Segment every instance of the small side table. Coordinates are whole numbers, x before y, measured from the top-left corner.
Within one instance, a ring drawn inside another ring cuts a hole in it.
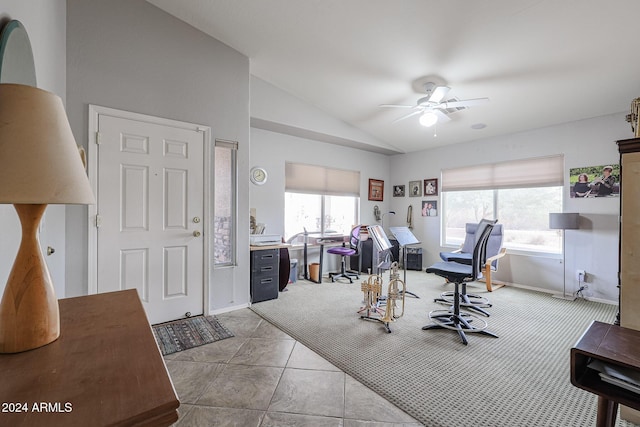
[[[593,361],[599,361],[613,367],[628,369],[640,372],[640,331],[626,328],[620,326],[593,321],[589,327],[571,350],[571,381],[574,386],[598,395],[597,427],[614,427],[619,403],[640,411],[640,395],[623,388],[602,380],[598,372],[587,365]]]

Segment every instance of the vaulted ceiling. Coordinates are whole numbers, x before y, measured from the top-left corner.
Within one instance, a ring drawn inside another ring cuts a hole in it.
[[[640,95],[640,1],[633,0],[209,0],[147,0],[153,4],[250,57],[252,74],[403,152],[411,152],[436,146],[474,140],[604,115],[628,111],[632,100]],[[450,87],[449,97],[464,99],[489,97],[488,103],[451,113],[449,122],[427,128],[420,125],[416,116],[392,123],[412,110],[379,107],[380,103],[414,105],[424,94],[421,85],[426,75]]]

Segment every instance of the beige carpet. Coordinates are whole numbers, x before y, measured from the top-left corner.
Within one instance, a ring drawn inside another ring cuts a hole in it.
[[[278,299],[254,304],[252,310],[392,402],[429,427],[496,426],[595,426],[596,414],[596,396],[570,385],[570,350],[593,319],[613,323],[617,310],[615,306],[579,300],[573,302],[553,298],[547,294],[507,287],[488,293],[482,284],[470,286],[469,291],[484,293],[493,302],[488,329],[500,336],[495,338],[477,334],[468,334],[469,346],[462,345],[456,332],[447,330],[422,331],[421,327],[429,323],[427,312],[446,307],[432,301],[441,291],[453,289],[453,285],[444,285],[442,278],[419,271],[408,271],[407,290],[420,295],[420,299],[407,297],[405,301],[405,315],[391,325],[392,333],[388,334],[380,323],[360,319],[358,312],[364,296],[360,290],[360,280],[353,283],[314,283],[303,281],[288,285],[288,292],[281,292]],[[384,294],[388,285],[388,276],[384,276]],[[618,426],[629,426],[633,424],[619,421]]]

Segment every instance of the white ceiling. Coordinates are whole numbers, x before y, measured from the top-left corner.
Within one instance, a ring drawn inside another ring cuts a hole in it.
[[[628,111],[632,100],[640,95],[640,0],[258,0],[147,0],[251,58],[251,74],[272,84],[404,152],[494,136],[604,115]],[[405,110],[379,108],[379,104],[414,104],[421,96],[411,84],[425,75],[438,75],[451,89],[449,95],[462,99],[489,97],[490,103],[451,114],[451,121],[434,129],[419,126],[417,116],[395,123],[391,121],[405,114]],[[476,123],[487,124],[483,130],[470,129]]]

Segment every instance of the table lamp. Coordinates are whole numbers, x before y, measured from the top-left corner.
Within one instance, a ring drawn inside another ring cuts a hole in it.
[[[563,258],[563,291],[562,295],[553,295],[553,297],[572,301],[576,299],[573,293],[567,296],[566,291],[566,273],[565,250],[565,230],[570,229],[579,229],[579,213],[549,213],[549,228],[552,229],[562,230],[562,238],[563,246],[562,250]]]
[[[60,324],[58,303],[47,266],[40,248],[38,233],[40,221],[48,204],[94,204],[95,200],[61,100],[57,95],[31,86],[15,84],[0,84],[0,203],[14,205],[20,220],[22,229],[22,239],[0,303],[0,353],[16,353],[40,347],[55,341],[60,336]]]

